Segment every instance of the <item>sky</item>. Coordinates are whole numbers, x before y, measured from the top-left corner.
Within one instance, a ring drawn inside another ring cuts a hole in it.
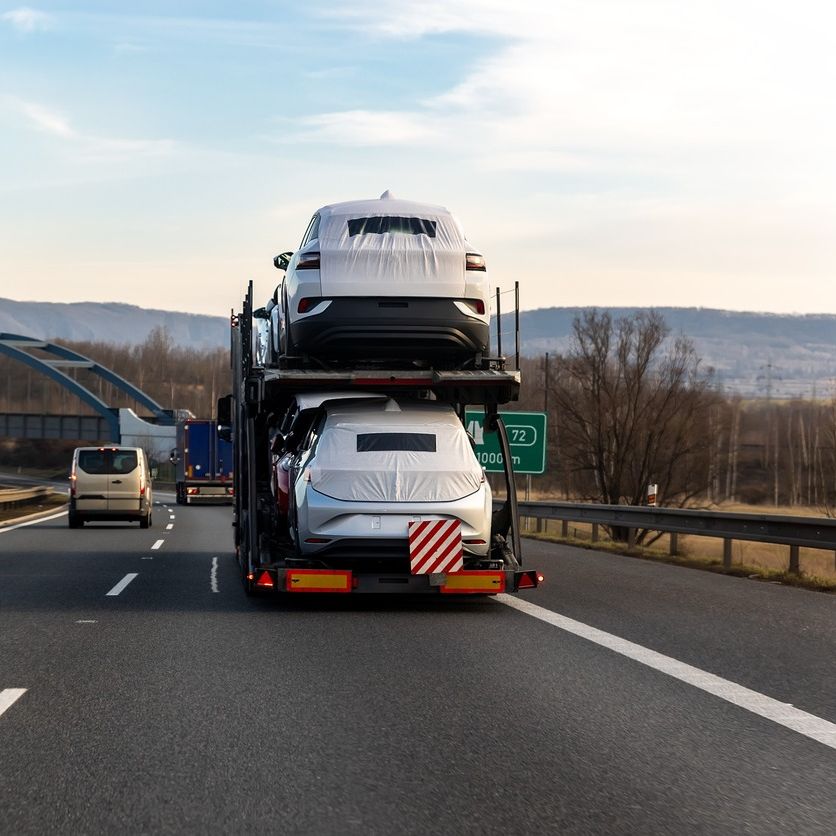
[[[828,0],[572,0],[421,0],[179,2],[46,2],[25,6],[0,1],[0,297],[45,301],[119,301],[150,307],[221,315],[238,308],[248,280],[255,281],[256,299],[264,302],[281,276],[271,264],[274,254],[296,248],[315,209],[336,201],[376,197],[388,188],[398,197],[445,205],[458,216],[471,242],[486,256],[491,281],[507,290],[519,279],[522,306],[696,306],[760,311],[836,313],[836,7]]]

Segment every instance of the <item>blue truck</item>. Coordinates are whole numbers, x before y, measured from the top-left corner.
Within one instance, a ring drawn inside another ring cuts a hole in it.
[[[212,420],[188,419],[177,423],[176,445],[171,457],[175,465],[176,496],[178,504],[232,504],[234,499],[233,476],[233,444],[217,436],[217,423]]]

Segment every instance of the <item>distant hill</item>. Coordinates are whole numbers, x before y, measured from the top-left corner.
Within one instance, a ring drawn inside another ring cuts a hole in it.
[[[729,311],[701,308],[661,308],[655,308],[664,318],[674,336],[683,335],[692,340],[704,366],[714,367],[716,382],[727,389],[749,396],[766,396],[769,388],[774,398],[805,396],[830,397],[836,386],[836,315],[792,315]],[[524,356],[538,356],[547,351],[558,352],[566,351],[571,343],[572,321],[584,308],[554,307],[521,313],[521,345]],[[641,308],[608,308],[615,318],[634,313]],[[503,314],[502,332],[509,335],[514,331],[512,320]],[[510,342],[504,342],[503,349],[506,354],[512,349]]]
[[[818,397],[831,396],[836,390],[836,315],[784,315],[695,308],[658,308],[675,335],[682,334],[692,339],[705,366],[713,367],[718,385],[748,396],[766,396],[769,387],[774,397],[812,396],[814,389]],[[198,348],[223,347],[228,344],[228,321],[225,317],[147,309],[119,303],[68,303],[22,302],[0,298],[0,331],[36,337],[69,340],[96,340],[121,344],[142,343],[155,326],[164,325],[179,346]],[[571,343],[572,321],[583,308],[552,307],[521,313],[521,341],[524,356],[566,351]],[[503,315],[504,352],[513,352],[513,324],[509,315]],[[641,308],[610,308],[614,317],[635,313]]]
[[[34,302],[0,299],[0,332],[17,334],[41,339],[76,340],[90,340],[121,344],[141,344],[155,326],[165,325],[177,345],[199,348],[227,346],[229,337],[229,323],[226,317],[156,310],[118,303],[97,303],[91,302],[69,303]]]

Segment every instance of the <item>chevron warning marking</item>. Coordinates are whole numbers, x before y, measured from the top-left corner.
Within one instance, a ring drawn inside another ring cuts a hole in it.
[[[411,574],[456,573],[463,569],[463,551],[461,531],[461,521],[454,520],[425,520],[418,522],[410,521],[408,531],[411,569]]]

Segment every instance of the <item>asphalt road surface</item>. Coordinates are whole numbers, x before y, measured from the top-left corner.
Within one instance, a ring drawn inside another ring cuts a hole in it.
[[[391,833],[833,833],[836,813],[836,596],[526,541],[526,562],[547,575],[540,590],[496,599],[301,596],[290,601],[244,596],[232,556],[229,508],[157,507],[152,529],[105,523],[70,531],[63,516],[0,532],[0,831],[7,833],[195,832]]]

